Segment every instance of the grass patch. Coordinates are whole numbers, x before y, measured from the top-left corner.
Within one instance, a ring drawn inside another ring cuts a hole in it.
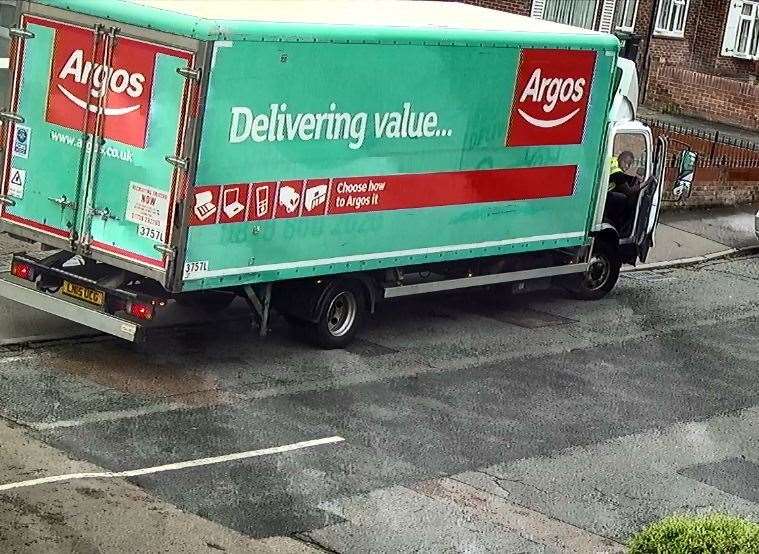
[[[628,544],[629,554],[759,554],[759,525],[743,518],[716,513],[703,515],[685,516],[677,515],[668,517],[652,524],[632,537]]]

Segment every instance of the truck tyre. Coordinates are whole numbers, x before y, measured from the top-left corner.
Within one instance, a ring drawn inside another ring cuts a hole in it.
[[[348,281],[342,281],[337,283],[328,290],[322,300],[320,311],[316,322],[308,324],[305,330],[306,336],[313,344],[326,349],[342,348],[348,345],[354,338],[366,318],[367,304],[363,288],[360,284]]]
[[[590,262],[588,270],[584,273],[571,276],[568,288],[572,295],[582,300],[597,300],[602,298],[614,288],[619,277],[621,265],[621,259],[618,248],[611,240],[596,240]]]

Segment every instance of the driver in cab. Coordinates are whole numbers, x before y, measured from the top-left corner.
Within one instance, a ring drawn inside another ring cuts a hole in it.
[[[639,192],[642,188],[642,183],[639,177],[628,173],[635,161],[634,153],[626,150],[621,152],[616,156],[612,156],[611,161],[610,173],[605,212],[608,220],[615,225],[620,235],[624,235],[631,225]]]

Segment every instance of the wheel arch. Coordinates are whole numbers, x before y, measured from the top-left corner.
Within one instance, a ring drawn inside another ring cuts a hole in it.
[[[377,282],[371,276],[364,274],[344,274],[338,276],[304,280],[284,282],[276,285],[273,304],[276,309],[283,313],[312,323],[317,321],[321,313],[325,308],[330,294],[335,288],[351,281],[362,290],[369,312],[373,314],[379,298]]]

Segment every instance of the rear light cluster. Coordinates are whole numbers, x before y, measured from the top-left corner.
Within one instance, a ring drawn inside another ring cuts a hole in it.
[[[154,317],[156,308],[166,306],[166,301],[162,299],[155,299],[153,300],[131,300],[126,302],[123,306],[124,311],[131,316],[143,320],[150,320]]]
[[[141,320],[149,320],[153,318],[154,312],[154,304],[135,301],[128,301],[126,305],[126,313]]]
[[[33,266],[27,263],[18,261],[13,261],[11,265],[11,274],[16,277],[23,280],[34,281],[35,279],[35,272]]]

